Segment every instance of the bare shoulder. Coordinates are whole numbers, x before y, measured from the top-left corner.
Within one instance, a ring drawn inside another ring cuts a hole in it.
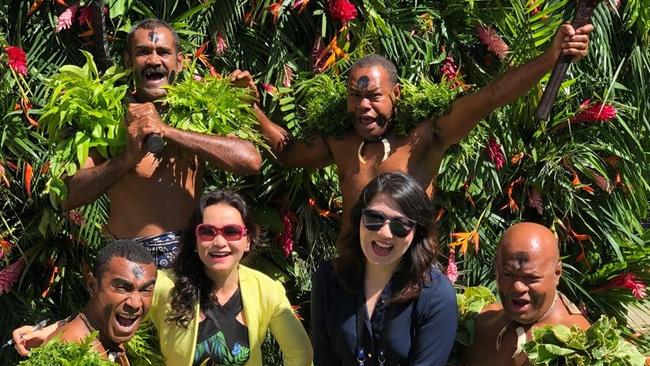
[[[571,314],[563,318],[562,324],[568,327],[577,326],[582,329],[584,330],[588,329],[591,325],[587,319],[582,315],[581,314],[577,314],[575,315]]]
[[[486,357],[490,357],[494,350],[494,340],[499,329],[503,327],[503,322],[502,309],[499,303],[495,303],[486,306],[476,318],[474,327],[475,331],[473,344],[468,348],[463,348],[461,352],[461,357],[463,361],[462,365],[480,365],[484,364]]]
[[[75,318],[63,327],[51,337],[47,340],[56,339],[68,343],[82,343],[87,335],[89,334],[87,327],[79,317],[75,317]]]

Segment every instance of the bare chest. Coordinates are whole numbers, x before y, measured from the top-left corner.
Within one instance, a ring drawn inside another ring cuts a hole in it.
[[[430,141],[412,136],[388,138],[386,142],[378,141],[364,143],[358,135],[341,140],[328,141],[338,168],[338,172],[341,183],[341,187],[345,200],[351,201],[350,197],[357,197],[361,190],[374,178],[382,173],[400,171],[413,176],[431,195],[433,183],[439,167],[442,154],[438,157],[431,147]]]

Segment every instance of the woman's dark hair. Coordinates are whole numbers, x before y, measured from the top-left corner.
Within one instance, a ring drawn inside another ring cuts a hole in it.
[[[359,200],[352,210],[352,228],[339,249],[340,255],[334,261],[334,269],[339,282],[349,293],[359,293],[363,288],[366,260],[361,248],[359,231],[362,211],[378,194],[382,193],[394,199],[405,215],[416,222],[415,233],[411,244],[402,257],[394,276],[398,290],[390,301],[397,302],[404,302],[417,297],[425,284],[431,280],[430,273],[433,267],[437,265],[437,232],[434,220],[434,211],[431,201],[416,180],[410,176],[400,172],[392,172],[379,175],[367,184],[360,194]]]
[[[194,305],[198,302],[203,309],[207,309],[214,305],[216,300],[212,294],[214,289],[212,280],[206,274],[204,264],[198,256],[195,232],[195,227],[203,221],[203,213],[206,208],[213,205],[224,204],[237,209],[241,215],[250,243],[250,251],[254,248],[259,240],[259,230],[253,221],[248,207],[243,197],[236,193],[224,190],[218,190],[203,195],[194,211],[181,239],[180,250],[172,266],[174,272],[176,276],[175,285],[171,294],[171,313],[166,320],[186,328],[194,316]]]

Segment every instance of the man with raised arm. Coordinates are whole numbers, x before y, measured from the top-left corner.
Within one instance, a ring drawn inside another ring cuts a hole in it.
[[[497,288],[501,303],[488,305],[475,321],[475,336],[473,345],[469,349],[463,350],[463,366],[485,365],[487,359],[491,365],[508,366],[521,366],[529,364],[522,347],[532,336],[532,328],[547,325],[577,326],[583,329],[589,328],[589,323],[576,306],[556,290],[562,273],[562,266],[559,256],[558,241],[549,229],[539,224],[525,222],[514,225],[505,232],[498,246],[495,260]]]
[[[320,168],[333,164],[337,164],[343,199],[342,236],[347,232],[349,225],[349,212],[356,202],[361,189],[373,178],[383,172],[402,171],[411,175],[425,188],[428,195],[433,196],[436,175],[446,149],[466,137],[479,121],[495,109],[512,102],[524,94],[549,72],[560,54],[572,55],[576,61],[587,55],[589,34],[593,29],[591,24],[576,30],[571,25],[565,24],[558,30],[552,43],[545,53],[523,65],[516,67],[475,93],[459,98],[453,102],[448,113],[436,119],[428,119],[420,122],[405,136],[399,136],[390,128],[396,100],[401,96],[397,71],[394,64],[381,56],[373,55],[362,58],[352,65],[347,78],[347,109],[352,121],[349,131],[340,139],[332,137],[317,136],[305,143],[295,142],[286,130],[270,121],[259,107],[255,106],[261,128],[279,162],[287,167]],[[233,76],[234,81],[256,88],[248,72],[236,72]],[[344,116],[331,116],[338,119]]]
[[[154,256],[159,267],[169,267],[173,258],[180,233],[187,221],[202,189],[205,161],[218,168],[239,174],[256,174],[261,166],[261,157],[253,144],[234,137],[208,135],[183,131],[169,126],[162,121],[155,101],[166,94],[165,86],[172,83],[182,68],[183,57],[179,44],[178,36],[168,23],[155,19],[148,19],[135,25],[126,38],[125,65],[131,68],[135,86],[128,108],[126,122],[128,128],[126,148],[122,154],[108,160],[93,152],[81,170],[66,180],[69,194],[62,206],[68,210],[91,202],[106,192],[110,199],[110,210],[106,232],[111,238],[134,238],[148,248]],[[167,144],[163,152],[155,155],[148,151],[143,141],[149,134],[157,134],[163,137]]]
[[[35,332],[32,326],[24,326],[13,331],[16,350],[25,357],[34,343],[40,344],[44,337],[68,343],[82,343],[93,331],[98,331],[98,336],[91,344],[93,349],[105,358],[124,366],[129,365],[123,345],[133,337],[149,309],[153,298],[153,292],[157,274],[153,256],[139,244],[131,240],[119,240],[108,244],[100,250],[88,282],[90,298],[84,307],[69,321],[62,321]]]

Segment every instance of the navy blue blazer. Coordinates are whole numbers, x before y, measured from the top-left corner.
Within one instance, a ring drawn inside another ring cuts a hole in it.
[[[437,269],[431,269],[431,282],[424,287],[417,298],[406,303],[390,304],[388,300],[396,289],[392,280],[383,291],[373,312],[372,318],[368,320],[363,293],[351,294],[344,290],[337,280],[331,262],[326,262],[321,265],[312,278],[311,306],[312,324],[312,340],[315,366],[334,365],[358,365],[357,356],[358,348],[360,344],[371,353],[376,352],[377,346],[385,336],[386,360],[385,365],[413,365],[444,366],[453,347],[457,326],[457,308],[455,291],[447,278]],[[386,336],[382,334],[387,311],[390,306],[390,324]],[[357,314],[363,314],[362,335],[358,335]],[[376,354],[364,365],[376,365]]]

